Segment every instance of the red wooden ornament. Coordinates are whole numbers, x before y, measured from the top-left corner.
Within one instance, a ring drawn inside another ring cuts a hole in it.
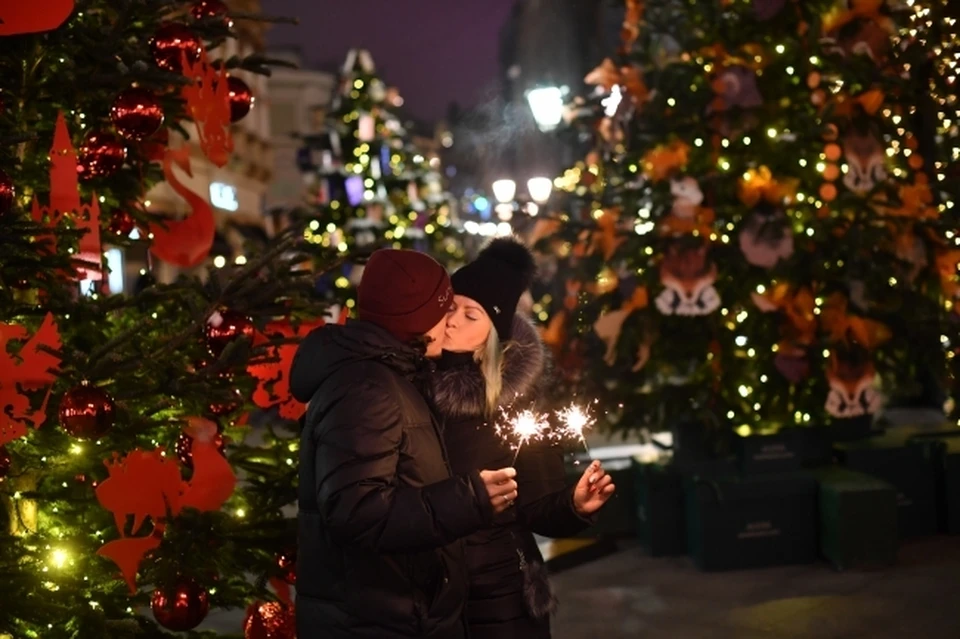
[[[208,63],[206,52],[202,52],[198,60],[190,60],[184,55],[183,74],[192,80],[182,91],[187,113],[196,124],[201,148],[208,159],[218,167],[225,166],[235,146],[230,129],[231,119],[231,109],[225,65],[221,65],[219,70]]]
[[[149,43],[152,55],[157,65],[166,71],[179,72],[183,69],[183,58],[193,63],[199,60],[204,50],[202,42],[196,34],[185,25],[179,23],[171,22],[160,26],[156,33]]]
[[[255,330],[252,320],[248,317],[235,311],[225,310],[216,312],[208,318],[205,328],[205,340],[209,351],[214,358],[220,357],[228,345],[241,338],[250,339],[254,337]]]
[[[129,140],[139,141],[148,138],[158,131],[164,120],[164,114],[159,101],[155,94],[149,90],[137,87],[133,87],[120,93],[114,101],[111,107],[110,115],[116,129],[120,135]]]
[[[297,343],[269,347],[263,356],[254,358],[247,368],[248,373],[259,381],[252,398],[257,406],[266,410],[278,405],[281,418],[292,420],[298,419],[303,413],[304,405],[293,398],[289,385],[289,375],[291,366],[298,347]],[[254,345],[262,345],[269,342],[270,338],[303,338],[313,330],[325,324],[323,319],[312,322],[303,322],[295,330],[288,321],[271,322],[266,327],[264,333],[258,334],[254,341]],[[345,321],[347,313],[342,313],[340,323]]]
[[[185,219],[165,222],[163,226],[156,223],[150,223],[150,231],[154,236],[150,249],[156,257],[171,264],[185,268],[191,268],[199,265],[208,257],[213,243],[215,232],[215,223],[211,206],[206,199],[195,194],[179,180],[173,170],[174,163],[180,167],[188,176],[192,176],[189,155],[189,147],[184,146],[176,150],[168,149],[165,154],[163,162],[164,172],[167,181],[175,191],[185,199],[192,209],[192,213]]]
[[[3,2],[0,6],[0,36],[6,36],[49,31],[57,28],[65,22],[74,9],[74,0],[35,0],[31,2]]]
[[[15,188],[12,179],[4,172],[0,169],[0,218],[11,210],[15,197]]]
[[[285,605],[279,602],[253,603],[248,609],[243,626],[245,639],[296,639],[295,610],[293,606]]]
[[[250,111],[254,104],[254,97],[250,88],[241,78],[231,76],[227,78],[231,122],[235,123],[243,119]]]
[[[32,220],[39,223],[46,219],[49,226],[54,229],[64,217],[72,218],[76,229],[84,231],[76,253],[78,278],[97,280],[102,279],[101,264],[100,215],[98,199],[94,193],[88,205],[80,200],[78,177],[78,158],[71,141],[62,111],[58,116],[51,150],[50,191],[48,206],[41,207],[38,200],[34,198],[31,213]],[[55,236],[51,234],[38,239],[38,244],[46,250],[55,250]]]
[[[179,468],[175,460],[163,458],[162,449],[147,452],[137,449],[122,459],[115,453],[112,461],[105,461],[109,476],[96,487],[96,497],[101,506],[112,513],[121,538],[107,543],[98,550],[97,554],[111,559],[120,569],[122,575],[132,593],[136,593],[136,574],[145,554],[160,545],[165,516],[169,513],[175,517],[181,511],[180,496],[183,489]],[[126,523],[129,516],[133,518],[130,535],[137,535],[148,517],[154,522],[153,533],[145,536],[126,536]]]
[[[178,438],[175,447],[177,457],[182,464],[189,469],[193,469],[193,457],[192,452],[194,440],[193,436],[187,432],[182,432]],[[221,424],[215,422],[217,426],[217,433],[213,439],[213,443],[222,456],[225,452],[226,441],[223,436],[223,429]]]
[[[66,392],[60,401],[59,414],[60,424],[68,433],[75,437],[93,439],[105,434],[114,426],[116,409],[113,399],[103,389],[84,383]]]
[[[210,512],[219,510],[232,494],[236,485],[236,476],[229,462],[218,449],[216,439],[219,434],[216,423],[204,418],[190,417],[186,431],[193,439],[191,454],[194,470],[191,481],[187,484],[181,498],[181,506],[194,508],[203,512]]]
[[[171,585],[155,589],[151,598],[151,608],[155,618],[160,625],[169,630],[180,632],[191,630],[201,623],[207,615],[209,610],[209,593],[194,580],[186,577],[180,577]]]
[[[43,348],[55,350],[61,348],[61,339],[52,313],[48,313],[37,331],[31,336],[23,326],[8,324],[0,324],[0,446],[26,435],[28,425],[38,429],[46,420],[46,409],[50,394],[49,387],[40,407],[34,409],[28,394],[50,385],[56,378],[61,359],[57,356],[49,353]],[[25,342],[14,357],[7,351],[8,343],[13,340]]]

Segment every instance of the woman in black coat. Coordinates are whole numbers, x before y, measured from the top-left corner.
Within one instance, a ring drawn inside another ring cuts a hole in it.
[[[535,404],[545,383],[546,352],[532,324],[514,313],[520,296],[527,287],[533,272],[533,260],[526,248],[511,239],[494,240],[473,262],[452,275],[456,303],[448,316],[444,350],[432,382],[431,401],[443,425],[443,436],[453,473],[465,473],[482,468],[510,467],[516,451],[496,432],[495,423],[501,410],[518,410]],[[516,461],[518,496],[515,506],[499,514],[492,524],[467,538],[465,552],[469,583],[466,617],[472,639],[550,639],[549,617],[556,605],[533,533],[553,538],[574,536],[590,525],[592,517],[615,491],[610,477],[604,473],[598,462],[591,463],[576,486],[566,486],[562,449],[555,445],[531,442],[521,448]]]

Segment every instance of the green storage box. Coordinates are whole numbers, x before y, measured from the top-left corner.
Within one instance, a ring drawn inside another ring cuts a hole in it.
[[[912,438],[913,443],[935,440],[939,445],[935,467],[937,482],[937,508],[938,528],[941,532],[949,534],[960,534],[960,429],[948,429],[950,430],[918,434]]]
[[[942,530],[950,534],[960,534],[960,438],[950,438],[946,443],[943,453],[942,475],[940,500],[943,514],[943,525]]]
[[[637,533],[643,547],[654,557],[685,555],[687,547],[684,502],[683,477],[674,466],[656,463],[642,463],[634,459],[634,475]]]
[[[937,459],[944,445],[940,440],[926,438],[910,438],[914,431],[905,430],[892,430],[883,435],[853,442],[842,443],[835,446],[842,464],[848,469],[877,477],[893,485],[898,493],[898,528],[901,539],[935,534],[938,528],[937,513],[937,486],[936,469]]]
[[[874,477],[842,468],[834,467],[813,471],[818,483],[819,529],[820,554],[839,570],[855,567],[887,565],[895,562],[899,544],[897,491],[892,485]]]
[[[688,548],[698,567],[705,571],[721,571],[795,564],[814,563],[817,559],[817,484],[813,477],[805,473],[736,478],[732,477],[706,479],[701,476],[688,477],[685,482]]]
[[[749,475],[756,474],[794,472],[802,469],[805,452],[806,434],[802,429],[790,428],[773,433],[749,435],[737,437],[735,446],[741,472]]]
[[[634,474],[631,458],[602,460],[604,470],[612,476],[616,491],[599,513],[596,524],[579,535],[579,537],[607,537],[616,538],[635,537],[637,533],[637,526],[634,490]],[[574,483],[578,481],[586,465],[581,463],[575,466],[568,466],[568,479]]]

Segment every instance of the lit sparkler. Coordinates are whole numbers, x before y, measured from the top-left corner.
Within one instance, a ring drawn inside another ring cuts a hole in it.
[[[576,404],[571,405],[557,412],[556,415],[561,423],[560,435],[566,437],[579,439],[583,444],[588,455],[590,451],[586,441],[584,432],[592,427],[596,421],[589,413],[586,409]]]
[[[515,465],[521,447],[529,441],[542,438],[548,434],[549,423],[546,415],[529,410],[524,410],[511,417],[508,417],[505,425],[500,431],[501,435],[518,441],[513,461]]]

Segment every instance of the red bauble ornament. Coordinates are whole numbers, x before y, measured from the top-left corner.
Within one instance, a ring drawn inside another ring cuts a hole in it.
[[[7,476],[12,463],[12,459],[5,446],[0,445],[0,482]]]
[[[192,579],[181,577],[169,586],[156,589],[153,593],[151,599],[151,607],[155,618],[160,625],[169,630],[180,632],[191,630],[203,621],[209,610],[209,593]]]
[[[243,627],[245,639],[296,639],[296,629],[294,608],[277,602],[269,602],[250,605],[244,622]]]
[[[13,202],[15,198],[15,190],[12,179],[4,172],[0,169],[0,216],[6,215],[12,208]]]
[[[114,424],[116,409],[113,399],[103,390],[86,382],[66,392],[61,400],[59,410],[59,421],[63,428],[70,434],[79,438],[96,438],[110,430]]]
[[[187,468],[192,469],[192,448],[194,438],[189,434],[183,431],[179,436],[175,446],[177,456],[181,463]],[[217,435],[213,438],[218,450],[221,454],[225,454],[225,440],[222,434],[223,428],[221,424],[217,421]]]
[[[155,134],[160,128],[164,120],[164,114],[158,98],[151,91],[141,88],[134,87],[126,90],[119,94],[112,104],[110,114],[115,127],[119,134],[129,140],[143,140]]]
[[[224,22],[228,27],[232,25],[232,20],[227,16],[228,10],[227,6],[220,0],[201,0],[192,6],[191,13],[194,19],[199,20],[223,16]]]
[[[291,585],[296,585],[296,557],[297,553],[296,548],[290,548],[281,552],[278,556],[277,561],[277,565],[280,571],[280,577],[287,583]]]
[[[100,131],[90,132],[79,148],[77,170],[81,177],[87,179],[98,177],[107,177],[113,174],[121,168],[126,157],[126,149],[122,141],[111,133]]]
[[[241,337],[252,339],[254,332],[254,326],[251,319],[237,312],[227,310],[214,313],[207,321],[205,332],[206,344],[212,356],[218,359],[229,344]]]
[[[254,99],[252,92],[249,87],[242,79],[232,76],[227,78],[231,118],[231,122],[236,123],[245,117],[253,107]]]
[[[186,25],[172,22],[164,24],[160,27],[150,42],[151,51],[156,64],[163,69],[174,72],[182,72],[182,54],[186,54],[188,61],[192,64],[199,60],[203,47],[201,40]]]
[[[109,232],[115,235],[126,237],[132,232],[135,227],[135,220],[130,214],[125,211],[118,211],[113,214],[108,228]]]

